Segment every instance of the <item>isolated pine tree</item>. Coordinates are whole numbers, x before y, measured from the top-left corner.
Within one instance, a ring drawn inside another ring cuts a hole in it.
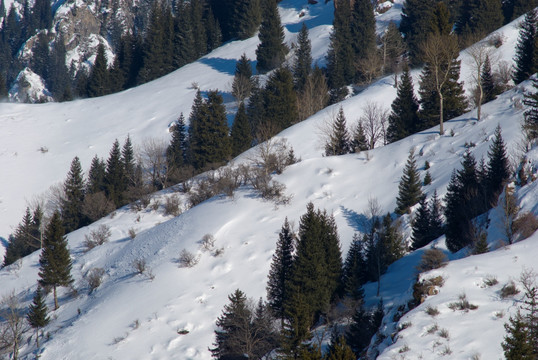
[[[488,204],[491,208],[496,205],[499,196],[503,190],[506,183],[510,176],[509,163],[503,138],[502,137],[500,125],[498,125],[495,130],[495,136],[488,152],[488,162],[485,181],[486,193]]]
[[[62,287],[69,286],[73,281],[71,274],[72,263],[67,245],[67,241],[62,223],[60,213],[56,211],[53,215],[45,231],[44,238],[44,245],[39,260],[40,265],[39,274],[39,284],[44,287],[53,287],[55,310],[58,309],[57,287],[62,286]]]
[[[524,114],[525,119],[524,121],[523,128],[525,131],[527,137],[530,140],[538,138],[538,80],[532,79],[532,84],[535,91],[533,93],[529,93],[525,94],[524,104],[529,107]]]
[[[538,14],[536,10],[532,10],[527,13],[526,14],[523,22],[522,22],[516,47],[515,62],[513,74],[513,79],[516,84],[518,84],[527,79],[536,71],[535,66],[534,54],[537,32],[537,28]]]
[[[87,221],[82,213],[82,206],[84,202],[85,194],[85,183],[79,158],[75,157],[71,163],[70,170],[63,186],[65,195],[61,202],[61,212],[63,226],[67,234],[87,224]]]
[[[236,156],[249,149],[252,145],[251,129],[248,120],[246,112],[244,103],[240,103],[239,107],[234,120],[231,131],[232,156]]]
[[[528,331],[528,326],[519,308],[514,317],[510,316],[509,323],[504,325],[507,333],[502,344],[504,355],[507,360],[529,360],[534,359],[533,352],[533,348],[530,342],[530,335]]]
[[[171,171],[178,170],[185,165],[185,156],[187,135],[186,130],[185,120],[182,112],[178,119],[173,128],[172,134],[172,138],[166,152],[167,162],[168,167]]]
[[[422,130],[419,123],[419,118],[418,114],[419,104],[414,93],[412,79],[410,75],[409,68],[406,66],[398,84],[397,95],[391,106],[392,110],[388,120],[389,124],[387,131],[388,142],[394,142],[418,131]]]
[[[37,348],[39,349],[39,330],[45,327],[50,321],[48,314],[47,316],[48,311],[42,291],[41,287],[38,286],[35,294],[33,299],[33,303],[29,307],[28,312],[26,316],[29,324],[34,330],[35,328],[36,344]]]
[[[344,112],[342,107],[340,107],[338,114],[331,127],[331,131],[329,137],[325,145],[325,155],[328,156],[338,155],[342,155],[346,154],[350,152],[350,138],[347,129],[346,121]]]
[[[399,190],[397,200],[396,198],[397,207],[395,211],[397,214],[402,215],[410,210],[408,209],[416,204],[422,196],[420,176],[419,175],[413,150],[411,148],[399,185]]]
[[[126,178],[126,183],[127,181],[126,187],[134,186],[136,181],[136,163],[134,151],[129,133],[126,139],[122,148],[121,156],[121,160],[123,164],[124,173]]]
[[[267,294],[268,304],[278,319],[285,319],[284,303],[288,300],[288,287],[292,272],[294,245],[294,241],[295,237],[291,229],[289,222],[286,218],[279,234],[279,238],[277,242],[275,251],[272,258],[271,266],[268,277],[267,288]]]
[[[109,91],[110,84],[109,83],[109,74],[107,65],[107,61],[105,55],[105,47],[101,42],[98,47],[95,61],[90,73],[88,80],[87,89],[87,93],[89,97],[96,97],[106,95]]]
[[[257,63],[256,67],[259,73],[264,73],[279,67],[283,62],[288,51],[288,49],[284,41],[284,33],[277,7],[276,0],[263,1],[262,12],[262,20],[259,32],[259,37],[260,43],[256,50]]]
[[[293,72],[295,87],[299,93],[300,92],[303,91],[305,87],[309,77],[312,71],[312,66],[311,43],[309,37],[309,33],[305,23],[303,22],[301,29],[297,37],[297,48],[295,54],[295,63],[293,68]]]

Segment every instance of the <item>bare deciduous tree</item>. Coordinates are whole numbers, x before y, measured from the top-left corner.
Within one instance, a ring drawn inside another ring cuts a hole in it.
[[[0,351],[3,353],[11,353],[11,359],[16,360],[18,359],[19,348],[22,341],[22,336],[26,328],[26,324],[24,315],[21,310],[19,300],[13,292],[3,298],[0,304],[1,308],[0,315],[3,321],[0,325]]]
[[[239,103],[244,101],[248,97],[249,97],[252,91],[253,86],[252,79],[246,76],[242,75],[235,75],[232,85],[232,95],[236,98]]]
[[[145,140],[140,151],[141,161],[145,170],[146,170],[149,175],[152,185],[159,189],[166,187],[168,176],[168,169],[166,157],[167,142],[163,139],[150,138]]]
[[[329,100],[329,91],[325,77],[320,74],[312,74],[308,76],[303,92],[297,97],[298,101],[298,106],[299,120],[302,121],[325,107]]]
[[[444,101],[444,86],[450,77],[452,62],[458,57],[459,49],[457,39],[453,36],[447,35],[431,34],[428,38],[422,45],[421,50],[422,50],[423,58],[432,73],[434,87],[439,97],[439,111],[440,133],[442,136],[444,133],[444,115],[443,111]]]
[[[362,115],[359,120],[362,122],[368,144],[369,149],[373,149],[377,142],[381,140],[384,144],[388,143],[386,134],[388,123],[389,112],[388,109],[382,107],[381,103],[368,102],[365,107]]]
[[[375,78],[380,75],[382,69],[382,65],[380,57],[376,52],[369,52],[367,56],[363,58],[356,61],[355,66],[358,72],[364,80],[364,84],[370,84],[373,80]]]
[[[484,95],[482,79],[482,70],[487,58],[494,62],[493,55],[493,50],[489,47],[487,43],[481,42],[483,43],[477,43],[470,47],[468,51],[471,58],[472,78],[477,87],[477,97],[476,101],[477,111],[477,120],[480,121],[481,119],[481,104],[482,104]]]

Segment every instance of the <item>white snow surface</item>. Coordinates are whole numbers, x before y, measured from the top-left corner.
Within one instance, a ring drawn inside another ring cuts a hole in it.
[[[517,160],[520,155],[523,90],[532,88],[528,82],[507,92],[494,101],[483,106],[483,119],[477,123],[475,110],[448,122],[441,137],[435,127],[392,144],[362,153],[336,157],[323,157],[321,129],[342,105],[350,128],[354,125],[367,102],[377,102],[388,109],[396,94],[391,77],[381,79],[360,93],[280,133],[278,138],[286,138],[302,161],[289,167],[275,179],[286,185],[286,194],[293,196],[289,204],[277,206],[261,199],[248,187],[242,187],[233,198],[215,197],[174,217],[164,214],[162,205],[173,189],[153,195],[152,206],[138,212],[125,207],[91,225],[67,235],[73,260],[76,296],[68,289],[60,289],[60,309],[52,314],[53,321],[45,330],[51,337],[42,343],[41,359],[210,359],[216,321],[230,293],[239,288],[254,299],[265,297],[265,285],[277,237],[286,216],[296,227],[309,202],[335,215],[344,254],[348,249],[353,233],[359,231],[370,199],[376,198],[384,212],[393,212],[400,177],[410,149],[415,149],[419,169],[428,160],[433,182],[422,190],[431,195],[435,189],[443,197],[453,169],[459,168],[466,142],[477,144],[471,150],[477,158],[486,157],[496,125],[500,124],[509,153]],[[59,104],[0,104],[0,169],[0,235],[6,238],[22,217],[26,203],[64,179],[74,156],[79,156],[86,170],[95,154],[105,158],[115,138],[122,142],[129,133],[135,145],[149,137],[169,140],[168,125],[182,112],[188,115],[195,93],[191,83],[196,82],[203,91],[217,88],[223,92],[231,120],[235,107],[230,91],[236,60],[244,53],[254,60],[258,38],[247,40],[228,43],[198,61],[150,83],[114,95]],[[503,247],[501,233],[497,226],[490,226],[488,240],[496,251],[483,255],[464,258],[464,251],[449,256],[455,261],[431,274],[442,274],[447,281],[440,292],[399,320],[412,325],[391,338],[396,326],[386,317],[382,331],[387,336],[381,345],[381,359],[406,358],[438,359],[445,346],[449,346],[453,354],[442,358],[467,359],[478,353],[485,359],[502,358],[503,324],[519,298],[500,300],[498,290],[510,279],[517,280],[523,267],[532,268],[538,249],[537,235],[514,245]],[[303,20],[311,29],[314,59],[322,63],[327,47],[332,18],[332,3],[305,7],[302,0],[285,0],[279,4],[288,42],[294,40]],[[382,279],[381,294],[388,313],[410,300],[415,272],[414,267],[420,259],[422,249],[406,256],[392,265]],[[28,306],[36,287],[39,256],[37,252],[0,271],[0,296],[14,292]],[[84,236],[105,223],[113,232],[109,242],[88,252],[83,251]],[[518,28],[510,24],[499,30],[507,39],[498,51],[499,57],[511,62]],[[516,190],[524,210],[536,212],[537,182]],[[103,284],[91,294],[83,278],[91,268],[105,268]],[[448,310],[447,304],[456,300],[462,291],[479,309],[465,313]],[[223,254],[217,257],[201,250],[200,241],[205,234],[215,235],[217,248],[224,248]],[[192,268],[180,268],[178,258],[183,248],[199,256],[199,263]],[[153,278],[135,273],[132,261],[144,259]],[[378,17],[378,23],[387,23],[402,6],[397,0],[391,9]],[[377,304],[376,283],[365,286],[367,305]],[[425,332],[434,323],[449,331],[449,340]],[[30,341],[22,346],[21,358],[30,359],[35,357],[35,345]],[[462,54],[462,77],[470,88],[468,56]],[[490,288],[481,287],[485,275],[496,275],[500,284]],[[439,307],[440,313],[435,319],[424,313],[427,305]],[[246,162],[257,150],[253,149],[235,159],[235,163]],[[538,164],[538,152],[529,153],[529,161]],[[134,239],[129,238],[129,229],[137,233]],[[504,312],[504,318],[496,318],[495,312]],[[443,249],[445,244],[441,237],[437,245]],[[410,348],[406,353],[398,353],[406,345]],[[177,194],[185,205],[185,195]],[[189,330],[184,336],[177,333],[182,330]],[[412,74],[417,81],[419,71]],[[52,307],[50,295],[46,302]]]

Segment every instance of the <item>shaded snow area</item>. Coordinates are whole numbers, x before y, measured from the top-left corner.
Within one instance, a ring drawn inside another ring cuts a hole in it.
[[[248,185],[240,188],[233,198],[218,196],[187,210],[185,195],[170,189],[153,195],[150,206],[140,211],[127,206],[91,225],[68,234],[76,292],[63,288],[59,291],[60,308],[52,314],[53,321],[45,330],[40,360],[77,359],[152,359],[209,360],[216,322],[229,295],[238,288],[254,299],[265,297],[265,284],[278,234],[286,216],[296,229],[308,202],[335,215],[344,257],[354,233],[361,230],[369,199],[376,198],[384,214],[395,209],[398,184],[410,150],[414,148],[421,177],[426,173],[422,165],[428,160],[433,181],[422,190],[444,196],[453,169],[458,169],[468,142],[476,145],[470,149],[477,159],[486,158],[496,125],[500,126],[509,153],[515,162],[521,155],[523,109],[521,105],[524,89],[532,89],[528,81],[483,106],[483,120],[477,123],[475,110],[446,123],[443,137],[437,126],[392,144],[361,153],[335,157],[323,157],[323,129],[342,105],[350,129],[362,114],[366,104],[374,102],[388,109],[396,94],[392,77],[385,77],[340,104],[328,108],[277,135],[287,140],[301,160],[274,178],[284,184],[291,203],[281,206],[261,199]],[[196,91],[192,85],[195,81],[203,92],[217,88],[223,92],[230,120],[236,107],[230,92],[236,60],[244,53],[254,60],[258,38],[246,40],[230,42],[197,61],[148,84],[106,97],[55,104],[0,104],[0,169],[0,236],[6,238],[22,217],[26,203],[65,179],[71,160],[77,155],[87,170],[94,154],[106,158],[115,138],[122,142],[128,133],[138,147],[147,137],[169,140],[168,125],[182,113],[188,115]],[[482,359],[502,358],[503,324],[522,296],[501,300],[498,290],[511,279],[517,280],[523,268],[533,266],[538,252],[536,236],[510,246],[503,246],[500,227],[491,225],[487,239],[496,250],[484,255],[468,257],[462,252],[450,255],[451,263],[422,277],[442,275],[445,281],[438,293],[394,323],[390,315],[383,320],[380,359],[468,359],[479,353]],[[288,42],[294,42],[302,20],[310,27],[314,59],[322,64],[328,45],[333,3],[304,6],[302,0],[284,0],[279,4]],[[389,315],[411,299],[416,266],[424,249],[418,249],[391,265],[382,280],[380,292]],[[35,253],[0,271],[0,296],[14,292],[26,307],[31,301],[36,287],[39,253]],[[84,236],[104,224],[112,230],[110,241],[85,253]],[[507,39],[497,51],[499,58],[511,62],[518,30],[513,23],[499,30]],[[537,183],[531,183],[515,191],[524,210],[536,211]],[[104,268],[103,284],[91,294],[84,277],[92,268]],[[170,195],[179,197],[184,212],[176,217],[164,214],[163,204]],[[479,308],[467,312],[453,311],[446,306],[463,294]],[[192,268],[180,267],[179,254],[184,249],[194,254],[200,262]],[[218,255],[201,249],[201,241],[205,234],[214,235],[216,248],[224,250]],[[396,1],[390,10],[378,16],[378,23],[387,24],[401,8],[402,1]],[[367,306],[377,304],[377,284],[365,285]],[[467,90],[471,87],[469,59],[463,52],[462,76]],[[33,342],[23,343],[20,358],[33,360],[35,349]],[[251,149],[233,161],[237,165],[255,156],[257,149]],[[143,260],[148,270],[139,275],[132,263]],[[500,284],[488,287],[483,284],[487,276],[496,276]],[[436,318],[424,313],[428,305],[440,310]],[[538,164],[536,150],[527,156],[531,164]],[[439,248],[447,251],[442,237],[436,241]],[[409,233],[409,214],[403,217]],[[413,73],[417,89],[419,71]],[[50,309],[53,303],[50,295],[47,300]],[[444,328],[449,337],[439,335]],[[438,331],[428,330],[437,323]],[[452,354],[442,356],[448,347]]]

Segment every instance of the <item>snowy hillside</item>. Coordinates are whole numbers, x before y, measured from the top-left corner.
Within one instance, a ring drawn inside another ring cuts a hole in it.
[[[392,144],[363,153],[334,157],[322,157],[322,129],[342,105],[350,126],[355,123],[368,102],[376,102],[388,109],[396,93],[391,77],[387,77],[338,105],[328,108],[279,134],[279,138],[286,138],[302,161],[287,168],[276,180],[284,184],[291,203],[278,206],[262,199],[249,187],[241,187],[232,198],[220,196],[209,200],[175,217],[164,215],[161,204],[172,192],[168,190],[155,195],[150,207],[138,212],[125,207],[92,225],[69,234],[69,244],[73,258],[76,295],[69,289],[60,290],[60,309],[53,313],[53,322],[47,327],[41,359],[209,359],[215,323],[229,294],[238,288],[254,299],[265,296],[265,284],[278,233],[286,216],[296,226],[309,201],[335,215],[343,252],[348,249],[353,233],[360,230],[369,199],[376,198],[385,213],[394,211],[398,183],[410,149],[414,148],[419,168],[428,160],[433,181],[423,190],[430,194],[435,190],[443,197],[453,169],[458,168],[467,143],[474,142],[473,153],[477,159],[486,156],[496,126],[500,123],[509,153],[517,159],[521,139],[520,126],[524,113],[518,104],[527,82],[483,106],[483,120],[477,123],[474,111],[446,123],[445,134],[441,137],[435,127]],[[129,133],[136,145],[148,137],[169,139],[168,126],[182,112],[188,114],[196,90],[191,86],[194,81],[204,91],[217,88],[223,91],[231,120],[235,107],[230,91],[236,60],[244,53],[254,60],[257,38],[227,44],[201,59],[151,83],[114,95],[59,104],[0,104],[0,169],[0,236],[7,237],[22,216],[26,203],[64,179],[73,156],[79,156],[85,169],[95,154],[106,157],[114,139],[123,140]],[[444,345],[450,345],[453,358],[469,358],[477,352],[485,359],[499,358],[505,318],[497,319],[494,312],[511,310],[511,301],[498,299],[498,288],[511,279],[517,279],[523,265],[532,266],[537,247],[532,239],[485,255],[457,260],[440,270],[447,282],[440,292],[399,320],[412,324],[391,341],[390,335],[382,345],[387,348],[380,358],[436,358]],[[315,61],[322,63],[327,48],[333,3],[302,6],[305,1],[285,0],[279,4],[287,40],[293,42],[302,20],[309,24]],[[415,265],[422,254],[419,250],[394,263],[382,280],[381,294],[387,309],[391,310],[410,299]],[[35,291],[39,254],[35,253],[0,272],[1,296],[15,291],[28,305]],[[84,253],[84,236],[104,223],[112,232],[110,242]],[[517,30],[515,24],[500,29],[506,40],[498,50],[499,60],[512,61]],[[479,307],[475,312],[453,314],[447,307],[463,291]],[[83,277],[93,268],[104,268],[103,285],[91,293]],[[450,332],[449,340],[442,338],[442,345],[429,352],[438,336],[424,335],[435,320]],[[536,183],[521,189],[522,203],[527,210],[535,210]],[[223,253],[217,256],[201,249],[200,242],[205,234],[212,234]],[[180,267],[178,257],[183,248],[199,256],[199,263],[191,268]],[[393,9],[378,17],[378,32],[392,19],[397,19],[402,1],[397,1]],[[471,87],[469,58],[463,53],[462,75],[467,89]],[[496,274],[500,286],[482,289],[483,277]],[[377,303],[374,283],[365,287],[367,304]],[[439,307],[440,313],[434,320],[423,312],[427,304]],[[22,347],[21,356],[27,359],[33,358],[34,345],[30,342]],[[138,260],[146,261],[147,274],[138,274],[132,263]],[[256,153],[255,148],[237,158],[236,163],[249,161]],[[495,245],[498,235],[492,229],[489,240]],[[387,321],[385,332],[390,334],[394,326]],[[399,352],[406,344],[409,348],[408,355]]]

